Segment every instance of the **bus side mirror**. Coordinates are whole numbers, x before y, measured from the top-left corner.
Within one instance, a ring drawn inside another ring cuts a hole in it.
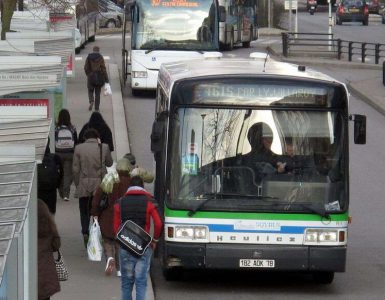
[[[162,151],[163,149],[163,136],[164,126],[164,122],[159,121],[155,121],[153,124],[152,128],[151,139],[151,151],[154,153],[158,153]]]
[[[221,22],[225,22],[226,20],[226,10],[224,6],[219,6],[219,21]]]
[[[349,120],[352,120],[354,123],[354,143],[357,144],[366,144],[366,116],[362,115],[355,114],[349,116]]]

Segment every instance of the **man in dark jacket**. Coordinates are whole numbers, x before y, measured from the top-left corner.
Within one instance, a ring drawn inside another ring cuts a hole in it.
[[[93,46],[93,52],[88,55],[84,66],[84,70],[87,76],[87,83],[89,102],[89,109],[91,112],[94,102],[95,104],[95,110],[99,112],[100,101],[100,97],[101,89],[104,84],[109,82],[108,76],[103,56],[99,52],[100,50],[98,46]]]
[[[121,283],[122,299],[127,300],[132,299],[132,292],[134,284],[136,285],[136,300],[146,300],[147,277],[149,272],[153,250],[156,248],[156,241],[160,238],[162,227],[162,222],[158,212],[153,203],[154,199],[143,187],[143,179],[138,176],[133,176],[130,181],[130,185],[124,197],[119,200],[114,207],[114,231],[116,235],[121,223],[127,220],[131,220],[144,229],[148,233],[150,233],[151,219],[153,220],[154,228],[153,241],[150,248],[149,246],[142,256],[138,257],[121,247],[120,252]]]

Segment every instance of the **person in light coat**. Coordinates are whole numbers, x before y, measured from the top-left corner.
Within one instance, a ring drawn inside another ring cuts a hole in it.
[[[100,184],[101,180],[107,172],[106,167],[112,166],[113,162],[108,145],[100,143],[99,134],[95,129],[91,128],[85,132],[85,142],[76,146],[75,148],[73,162],[73,170],[74,182],[76,186],[79,199],[79,206],[81,225],[81,233],[82,231],[85,246],[87,245],[89,233],[90,212],[94,193]]]

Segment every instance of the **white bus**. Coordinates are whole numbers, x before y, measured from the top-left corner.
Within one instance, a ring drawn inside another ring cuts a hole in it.
[[[318,283],[331,283],[335,272],[345,272],[347,253],[349,214],[349,138],[353,137],[356,144],[364,144],[366,140],[366,116],[349,114],[349,94],[345,85],[324,74],[295,65],[265,59],[254,53],[252,59],[200,59],[162,65],[158,77],[156,112],[151,137],[151,148],[156,160],[155,196],[164,215],[164,237],[159,246],[165,279],[180,279],[184,269],[222,269],[266,271],[299,271],[312,274]],[[354,121],[354,133],[349,127],[349,120]]]
[[[130,85],[134,96],[140,90],[156,90],[158,71],[162,63],[198,58],[206,51],[219,51],[218,32],[219,17],[218,12],[218,4],[216,0],[186,0],[182,1],[166,0],[138,0],[126,2],[123,26],[122,47],[122,61],[123,81],[127,81],[127,76],[131,75]]]
[[[75,53],[80,53],[80,50],[83,49],[86,43],[95,41],[95,39],[97,28],[97,19],[99,12],[98,2],[93,1],[89,0],[80,0],[76,2],[75,8],[76,24],[81,36],[80,46],[75,49]]]
[[[232,50],[235,45],[241,43],[243,47],[247,48],[250,47],[250,43],[258,38],[257,11],[257,0],[219,0],[221,14],[225,14],[225,20],[219,22],[219,40],[221,49]]]

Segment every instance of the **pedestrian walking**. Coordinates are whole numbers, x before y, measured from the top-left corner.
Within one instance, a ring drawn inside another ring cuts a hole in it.
[[[121,247],[119,251],[120,256],[121,282],[122,300],[131,300],[134,283],[136,287],[136,300],[146,300],[147,278],[150,268],[152,254],[156,247],[156,241],[160,238],[162,226],[162,222],[158,212],[153,203],[154,200],[151,194],[144,189],[143,179],[138,176],[133,176],[130,181],[130,186],[124,196],[114,205],[114,232],[116,234],[120,226],[127,220],[131,220],[143,228],[148,233],[150,233],[151,219],[152,219],[154,226],[153,242],[151,243],[151,247],[148,247],[142,256],[138,257]]]
[[[103,240],[103,246],[106,260],[105,275],[111,275],[115,268],[118,276],[120,276],[119,255],[119,245],[115,240],[115,236],[113,227],[114,205],[117,200],[123,196],[124,196],[130,184],[130,172],[132,168],[129,160],[125,158],[121,158],[116,165],[117,177],[112,173],[107,174],[103,179],[102,183],[97,189],[93,198],[92,204],[91,215],[98,219],[101,229]],[[106,209],[101,210],[100,203],[104,193],[108,195],[108,205]]]
[[[78,140],[77,132],[75,126],[72,125],[69,111],[66,109],[62,109],[59,113],[57,123],[55,129],[55,152],[60,158],[62,163],[63,169],[63,178],[59,187],[59,194],[61,198],[65,201],[69,201],[70,193],[70,189],[73,179],[72,170],[73,156],[75,145],[77,144]]]
[[[99,134],[102,143],[107,144],[108,144],[111,153],[112,152],[114,151],[114,146],[113,141],[112,134],[111,130],[106,122],[100,112],[93,112],[90,117],[89,121],[83,126],[79,134],[79,143],[83,143],[85,140],[84,135],[85,131],[89,128],[93,128],[96,129]]]
[[[109,82],[108,76],[103,56],[99,53],[101,49],[97,46],[93,46],[93,52],[88,55],[84,66],[84,70],[87,77],[87,85],[89,101],[89,110],[91,111],[95,103],[95,111],[99,111],[100,105],[100,97],[101,89],[104,84]]]
[[[88,240],[89,233],[90,211],[94,193],[100,184],[103,177],[107,172],[106,167],[112,166],[113,162],[108,145],[100,142],[99,135],[95,129],[89,128],[84,134],[85,142],[76,146],[75,148],[73,160],[73,174],[74,182],[76,186],[79,199],[79,206],[81,225],[81,231],[83,235],[83,240],[86,247]]]
[[[47,205],[40,199],[38,199],[38,300],[48,300],[53,295],[60,291],[60,285],[57,274],[54,259],[53,253],[59,250],[61,245],[60,237],[55,223]]]
[[[37,181],[38,198],[42,199],[47,205],[51,213],[54,214],[56,213],[57,191],[62,181],[63,175],[63,168],[61,160],[59,156],[55,154],[50,152],[49,139],[48,140],[44,155],[41,163],[37,165],[38,183]]]

